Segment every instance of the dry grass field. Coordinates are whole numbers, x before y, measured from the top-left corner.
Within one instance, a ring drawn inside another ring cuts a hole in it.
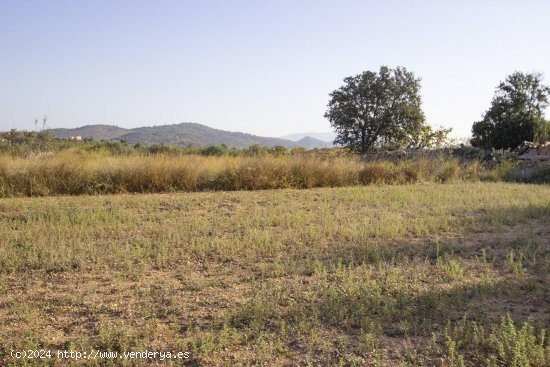
[[[0,365],[69,366],[67,360],[11,359],[10,350],[28,349],[125,351],[156,350],[189,352],[190,359],[171,361],[94,359],[70,361],[70,365],[108,366],[131,365],[252,366],[550,366],[550,349],[546,334],[550,328],[550,186],[501,183],[460,182],[447,184],[428,183],[317,189],[62,197],[0,198]]]
[[[374,184],[396,184],[421,182],[482,181],[499,181],[507,178],[514,164],[505,160],[489,168],[475,160],[465,163],[448,156],[399,160],[395,162],[387,161],[364,162],[358,155],[345,154],[340,150],[313,151],[305,154],[275,156],[271,155],[249,156],[202,156],[194,154],[182,156],[163,154],[146,156],[135,154],[117,155],[107,152],[90,152],[84,149],[60,151],[52,156],[38,157],[22,157],[0,154],[0,197],[66,195],[80,195],[212,191],[257,190],[294,188],[336,187]],[[547,178],[532,182],[548,182]]]

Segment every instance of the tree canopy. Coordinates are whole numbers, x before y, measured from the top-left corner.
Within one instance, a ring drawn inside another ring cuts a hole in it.
[[[374,147],[381,147],[391,149],[407,147],[415,147],[422,148],[443,143],[450,129],[433,131],[431,127],[425,123],[425,117],[421,108],[420,79],[403,67],[391,69],[383,65],[378,72],[366,71],[358,75],[345,78],[344,85],[332,92],[325,116],[338,134],[334,142],[360,152],[365,152]]]
[[[515,72],[498,85],[490,107],[484,115],[482,120],[474,123],[472,129],[473,136],[471,142],[473,146],[490,149],[513,149],[525,141],[543,141],[550,138],[550,123],[544,119],[544,110],[548,105],[549,87],[543,84],[541,74],[534,74]]]

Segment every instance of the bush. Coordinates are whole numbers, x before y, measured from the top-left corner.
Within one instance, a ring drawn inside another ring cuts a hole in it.
[[[482,176],[482,179],[485,180],[496,182],[508,179],[511,179],[513,170],[516,166],[516,162],[509,159],[505,159],[498,162],[495,167],[491,170],[486,171]]]
[[[200,150],[200,154],[206,156],[222,156],[227,154],[227,146],[223,144],[219,146],[215,145],[211,145]]]

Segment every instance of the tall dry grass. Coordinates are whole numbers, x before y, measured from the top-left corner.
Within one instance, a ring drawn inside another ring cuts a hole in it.
[[[329,187],[369,184],[397,184],[427,181],[434,182],[445,182],[459,179],[476,180],[480,178],[477,165],[462,165],[454,159],[420,159],[395,163],[389,162],[375,162],[365,163],[355,158],[344,157],[324,158],[311,156],[255,157],[208,157],[193,155],[174,157],[165,155],[145,156],[113,156],[102,154],[93,154],[71,151],[64,151],[52,157],[34,158],[20,158],[0,155],[0,197],[99,194],[208,191],[259,190],[267,189]]]

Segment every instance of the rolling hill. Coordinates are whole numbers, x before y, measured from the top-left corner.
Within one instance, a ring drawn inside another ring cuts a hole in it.
[[[190,144],[197,146],[216,145],[224,144],[228,146],[241,148],[256,144],[267,146],[273,146],[280,145],[289,148],[300,146],[308,149],[328,147],[332,144],[310,137],[304,137],[298,141],[293,141],[279,138],[265,137],[244,133],[226,131],[212,128],[196,123],[179,123],[181,124],[165,125],[127,129],[109,125],[89,125],[72,129],[61,128],[51,130],[55,136],[63,138],[79,135],[83,138],[90,138],[96,140],[123,140],[132,144],[140,142],[147,145],[158,144],[173,144],[183,146]]]
[[[56,136],[60,138],[67,138],[73,136],[80,136],[84,138],[90,138],[94,140],[110,140],[115,139],[129,132],[130,130],[116,126],[108,125],[86,125],[86,126],[70,129],[72,128],[60,128],[51,130],[54,134]]]

